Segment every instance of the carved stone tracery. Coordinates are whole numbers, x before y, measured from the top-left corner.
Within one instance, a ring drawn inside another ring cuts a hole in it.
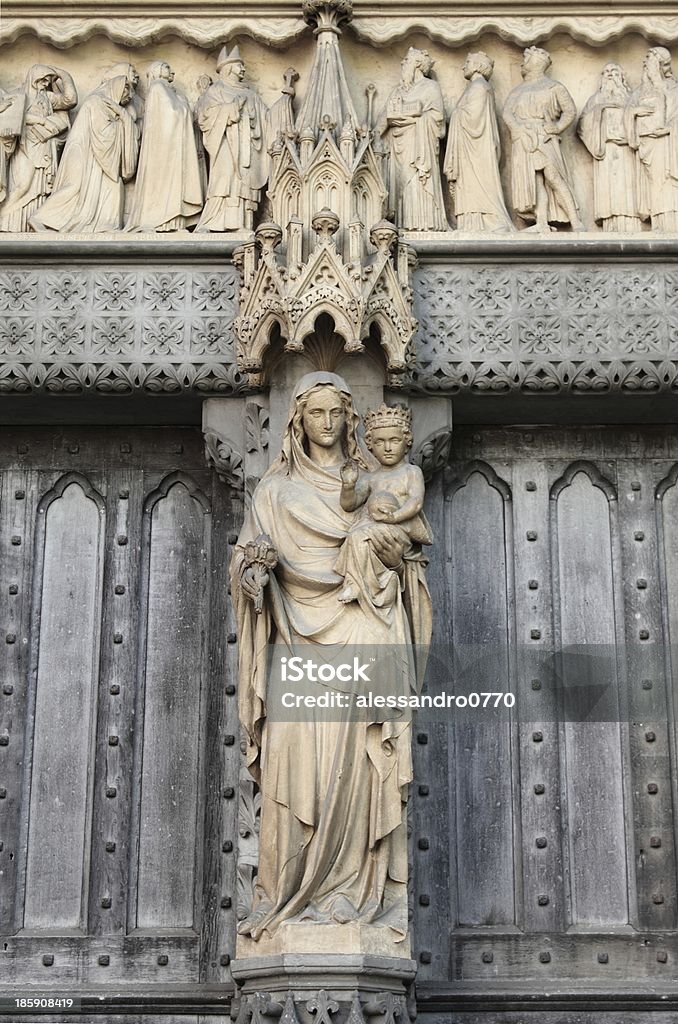
[[[399,243],[397,227],[384,219],[387,192],[374,148],[370,124],[360,124],[349,93],[338,44],[341,23],[351,16],[351,3],[314,0],[304,5],[304,16],[316,25],[317,49],[309,89],[292,131],[279,132],[272,148],[273,167],[268,191],[272,216],[241,249],[237,262],[241,272],[240,313],[233,326],[238,339],[238,363],[254,385],[262,383],[265,355],[277,326],[289,352],[303,352],[305,339],[314,332],[319,316],[331,316],[336,334],[343,339],[345,352],[360,352],[373,327],[377,331],[392,384],[400,380],[407,366],[409,346],[417,325],[410,313],[409,253],[405,244]],[[276,252],[284,241],[281,259]]]

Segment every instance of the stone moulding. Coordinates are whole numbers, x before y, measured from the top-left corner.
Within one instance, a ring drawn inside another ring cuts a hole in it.
[[[549,393],[677,393],[678,385],[678,264],[603,261],[540,263],[533,256],[530,261],[441,264],[426,264],[414,275],[415,313],[420,323],[415,362],[411,369],[414,387],[426,393],[456,394]]]
[[[457,47],[489,32],[520,46],[540,43],[557,33],[564,33],[581,42],[599,46],[634,32],[664,44],[678,40],[678,12],[620,4],[613,9],[600,4],[553,4],[549,15],[543,15],[543,7],[530,3],[509,5],[499,2],[488,7],[477,0],[464,5],[463,13],[447,14],[443,3],[388,3],[389,13],[384,15],[384,4],[355,3],[356,14],[350,29],[358,39],[374,46],[385,46],[419,33],[439,42]],[[64,16],[53,3],[3,3],[3,17],[0,23],[0,44],[10,43],[27,34],[64,49],[99,35],[124,45],[145,46],[173,35],[195,45],[211,48],[237,36],[246,36],[279,49],[289,45],[303,33],[306,25],[299,15],[297,0],[269,4],[231,5],[232,14],[220,15],[217,4],[202,2],[165,3],[151,16],[147,16],[153,5],[129,4],[121,0],[107,7],[106,18],[91,3],[71,4],[72,15]]]
[[[415,242],[421,265],[412,275],[418,327],[406,390],[427,395],[543,393],[631,394],[678,393],[678,251],[675,240],[653,236],[646,239],[579,238],[457,239],[452,233],[444,239]],[[163,240],[45,239],[27,237],[0,239],[0,393],[186,393],[233,396],[249,391],[245,375],[238,371],[232,327],[237,311],[238,274],[227,257],[234,241]]]

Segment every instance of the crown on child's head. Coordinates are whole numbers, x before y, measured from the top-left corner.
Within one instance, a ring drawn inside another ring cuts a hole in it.
[[[375,429],[385,427],[398,427],[404,430],[411,431],[412,417],[411,411],[407,408],[399,405],[393,406],[387,406],[383,402],[376,411],[372,410],[368,410],[364,418],[365,431],[368,433]]]

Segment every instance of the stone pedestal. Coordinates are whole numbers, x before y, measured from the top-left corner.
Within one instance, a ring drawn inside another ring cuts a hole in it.
[[[407,1024],[409,1016],[410,991],[416,972],[416,962],[406,957],[384,956],[374,952],[343,952],[283,953],[242,957],[239,943],[239,957],[232,965],[232,975],[238,987],[237,1024],[263,1024],[279,1017],[282,1024]],[[315,933],[315,946],[319,951],[327,944],[322,937],[323,928],[302,926],[301,931]],[[388,931],[384,929],[356,929],[346,936],[346,943],[365,940],[367,931]],[[280,937],[280,942],[302,942],[302,935]],[[335,934],[342,929],[328,928],[326,932]],[[288,931],[294,931],[296,926],[288,926]]]

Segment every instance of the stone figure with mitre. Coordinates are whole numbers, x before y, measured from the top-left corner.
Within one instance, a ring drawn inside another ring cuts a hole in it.
[[[216,66],[220,79],[209,86],[200,100],[198,123],[203,135],[204,148],[209,156],[210,168],[205,207],[197,227],[198,231],[222,232],[252,227],[253,217],[269,172],[268,142],[268,110],[254,90],[242,84],[245,74],[245,65],[236,46],[230,53],[223,46]]]
[[[356,602],[342,603],[340,596],[345,582],[336,569],[343,545],[359,515],[343,508],[341,471],[348,459],[364,471],[379,468],[356,434],[359,421],[348,384],[333,372],[314,372],[303,377],[294,391],[280,455],[258,484],[231,563],[231,591],[237,615],[240,647],[240,717],[246,739],[248,766],[261,788],[260,856],[253,911],[239,929],[254,940],[273,935],[281,925],[312,923],[340,926],[349,922],[383,927],[395,944],[406,939],[408,927],[406,801],[412,774],[410,721],[401,716],[388,719],[376,712],[340,721],[310,713],[290,722],[271,712],[269,644],[300,649],[322,662],[325,652],[338,648],[346,658],[365,645],[395,654],[391,663],[407,690],[415,686],[415,645],[429,644],[432,615],[420,544],[410,543],[400,526],[374,521],[369,539],[389,578],[397,571],[400,586],[385,588],[378,616]]]

